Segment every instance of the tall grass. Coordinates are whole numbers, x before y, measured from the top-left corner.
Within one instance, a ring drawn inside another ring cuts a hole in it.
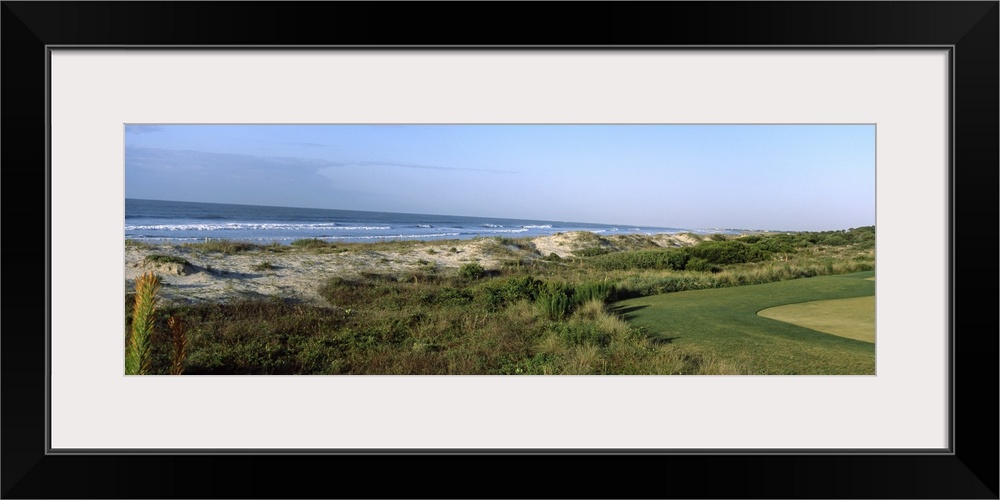
[[[168,320],[168,327],[171,333],[172,343],[172,355],[170,373],[172,375],[181,375],[184,369],[183,365],[186,358],[187,346],[186,330],[182,321],[173,315]]]
[[[546,317],[553,321],[559,321],[566,317],[570,312],[572,305],[570,297],[565,290],[559,289],[549,289],[539,295],[536,303],[540,312]]]
[[[152,344],[152,338],[155,320],[155,315],[158,299],[157,294],[161,285],[160,278],[155,274],[150,272],[144,274],[136,280],[134,305],[133,309],[131,329],[126,341],[125,360],[126,375],[137,375],[148,374],[151,366]]]

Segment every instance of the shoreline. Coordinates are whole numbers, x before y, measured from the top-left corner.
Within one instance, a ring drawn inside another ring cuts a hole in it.
[[[639,249],[674,248],[693,245],[707,237],[690,233],[599,235],[585,231],[574,231],[527,238],[488,237],[457,240],[418,240],[399,242],[334,243],[315,248],[287,245],[257,246],[249,250],[227,253],[211,250],[200,244],[126,243],[124,264],[126,293],[131,291],[136,278],[146,271],[160,274],[163,285],[160,293],[163,303],[185,305],[240,299],[279,299],[324,306],[328,305],[317,291],[322,283],[331,278],[355,278],[367,273],[396,275],[399,280],[434,273],[444,275],[455,274],[463,264],[477,263],[488,270],[498,269],[506,263],[537,259],[572,258],[576,251],[597,247],[612,251]],[[168,257],[187,262],[152,262],[146,259],[151,255]]]

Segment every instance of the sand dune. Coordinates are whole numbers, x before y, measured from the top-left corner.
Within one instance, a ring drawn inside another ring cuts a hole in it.
[[[502,240],[495,238],[417,242],[404,245],[382,244],[369,245],[353,244],[330,250],[314,250],[290,247],[283,251],[253,250],[228,255],[200,250],[194,246],[168,245],[127,245],[125,249],[125,278],[127,291],[132,290],[134,279],[144,272],[152,271],[162,276],[161,298],[166,303],[194,303],[243,298],[282,298],[320,305],[325,303],[316,290],[326,280],[333,277],[352,278],[367,273],[385,274],[407,279],[432,272],[445,275],[456,272],[464,264],[476,262],[487,269],[498,269],[504,261],[546,258],[552,254],[569,259],[577,249],[599,247],[614,251],[645,248],[668,248],[695,244],[699,237],[689,234],[627,235],[600,237],[588,232],[571,232],[528,239]],[[173,256],[186,260],[190,265],[151,262],[146,259],[151,255]]]

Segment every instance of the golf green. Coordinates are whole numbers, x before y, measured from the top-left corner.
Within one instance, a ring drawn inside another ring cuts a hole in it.
[[[759,316],[797,325],[830,334],[867,342],[875,342],[875,300],[873,296],[807,302],[769,308],[758,312]]]
[[[750,374],[875,374],[875,345],[870,342],[828,334],[814,329],[760,316],[758,312],[769,308],[806,302],[874,296],[876,282],[866,279],[875,275],[873,271],[841,275],[821,276],[764,284],[671,293],[626,300],[616,303],[616,310],[629,321],[660,341],[674,343],[693,353],[712,357],[740,367],[743,372]]]

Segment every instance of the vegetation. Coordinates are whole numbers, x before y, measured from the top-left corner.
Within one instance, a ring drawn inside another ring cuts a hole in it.
[[[875,374],[875,347],[873,343],[843,337],[757,315],[759,310],[801,302],[873,297],[875,289],[874,281],[864,279],[873,276],[872,271],[746,286],[665,294],[622,301],[616,304],[617,309],[624,317],[655,339],[674,344],[687,351],[716,359],[723,359],[745,367],[753,374]],[[849,314],[858,310],[855,306],[849,310]]]
[[[183,374],[184,367],[183,364],[186,357],[187,343],[186,334],[186,330],[183,323],[174,316],[170,316],[167,321],[168,327],[171,333],[172,346],[173,346],[170,371],[170,375],[178,375]]]
[[[320,239],[316,238],[306,238],[292,241],[290,246],[301,248],[306,248],[327,247],[332,246],[332,244]]]
[[[136,280],[134,304],[131,320],[131,328],[126,338],[125,359],[125,371],[127,375],[140,375],[149,373],[151,364],[152,338],[157,299],[157,293],[161,284],[160,278],[153,273],[146,273]]]
[[[866,295],[873,284],[847,274],[874,270],[874,227],[816,233],[729,235],[704,239],[694,246],[663,249],[644,237],[619,238],[585,234],[582,247],[602,250],[577,252],[574,257],[543,256],[526,239],[486,238],[482,248],[503,265],[488,269],[476,261],[447,272],[428,261],[416,270],[365,274],[322,280],[316,288],[328,305],[323,307],[273,300],[171,306],[155,318],[150,373],[173,373],[177,336],[154,332],[174,332],[165,322],[172,316],[186,328],[185,374],[663,374],[870,373],[874,366],[873,345],[757,316],[761,308],[798,302]],[[289,247],[297,252],[371,252],[417,248],[426,253],[426,243],[405,241],[383,242],[369,245],[300,240]]]
[[[869,296],[813,301],[773,307],[758,311],[759,316],[789,323],[825,333],[867,342],[875,343],[875,296]]]
[[[126,238],[124,243],[126,248],[148,249],[153,247],[148,243],[143,241],[130,238]]]
[[[184,248],[200,252],[215,252],[230,255],[244,252],[255,251],[270,248],[281,248],[273,245],[267,246],[251,243],[228,240],[209,240],[202,243],[187,243],[182,246]]]
[[[269,261],[264,261],[256,265],[252,268],[256,271],[267,271],[274,270],[275,266]]]
[[[458,276],[465,280],[476,280],[486,275],[485,269],[479,263],[469,263],[460,267],[458,271]]]
[[[126,297],[126,311],[132,311],[126,317],[125,362],[125,374],[130,375],[144,375],[158,372],[153,369],[154,362],[158,365],[164,364],[158,359],[157,350],[162,351],[162,338],[158,339],[159,333],[156,324],[161,321],[157,317],[159,299],[157,295],[162,283],[158,275],[146,272],[135,281],[135,294]],[[171,351],[168,358],[170,374],[179,375],[183,373],[187,349],[186,327],[176,316],[168,315],[165,320],[170,333]]]
[[[145,257],[145,261],[148,262],[161,264],[168,263],[175,263],[185,265],[190,265],[190,262],[183,258],[175,256],[157,254],[153,254]]]

